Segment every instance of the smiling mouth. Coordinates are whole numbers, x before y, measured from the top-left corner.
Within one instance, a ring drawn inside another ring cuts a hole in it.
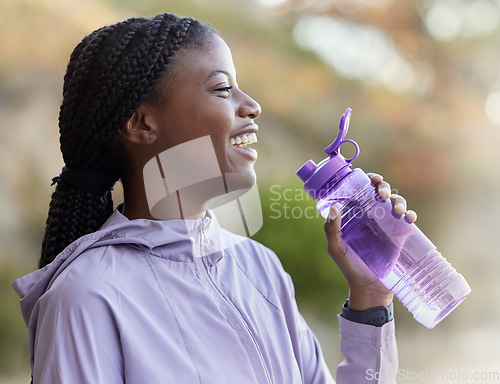
[[[250,144],[253,144],[259,141],[257,139],[256,133],[247,133],[245,134],[239,135],[232,138],[231,137],[229,141],[231,145],[240,148],[244,147]]]

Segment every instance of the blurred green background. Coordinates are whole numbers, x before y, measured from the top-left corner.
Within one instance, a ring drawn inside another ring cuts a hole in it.
[[[52,187],[50,182],[63,166],[58,146],[57,118],[66,63],[74,46],[93,29],[133,16],[170,12],[200,18],[215,25],[232,49],[241,87],[261,104],[257,170],[265,224],[255,238],[275,250],[295,282],[299,306],[320,339],[332,372],[341,360],[336,315],[348,292],[342,277],[326,253],[321,219],[314,215],[313,203],[304,193],[294,172],[309,158],[319,161],[324,157],[323,148],[333,140],[340,115],[350,106],[353,110],[349,138],[356,140],[362,149],[354,165],[383,175],[419,215],[418,225],[471,284],[473,294],[433,331],[422,327],[396,300],[397,334],[401,368],[410,374],[428,371],[446,373],[500,372],[500,308],[497,296],[500,286],[499,218],[500,102],[500,0],[439,0],[417,1],[373,0],[130,0],[0,0],[0,383],[28,383],[27,334],[11,282],[36,267]],[[430,382],[413,378],[412,382]],[[434,382],[446,382],[438,377]]]

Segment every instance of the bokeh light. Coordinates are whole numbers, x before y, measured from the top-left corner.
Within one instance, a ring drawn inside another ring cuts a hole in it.
[[[265,7],[275,7],[283,5],[288,0],[254,0],[258,3],[257,4],[261,5]]]
[[[442,41],[449,41],[457,37],[465,37],[470,38],[491,33],[498,27],[499,21],[499,5],[489,0],[475,0],[471,1],[459,0],[437,0],[430,4],[427,11],[424,16],[424,24],[430,34],[436,39]]]
[[[489,120],[495,125],[500,126],[500,84],[492,89],[489,94],[486,100],[485,107],[486,114]]]
[[[332,67],[342,76],[361,80],[370,83],[380,84],[398,92],[412,92],[425,93],[432,85],[432,71],[417,70],[401,55],[391,39],[382,31],[374,27],[325,16],[304,16],[297,23],[293,32],[295,39],[302,48],[315,52],[323,61]]]

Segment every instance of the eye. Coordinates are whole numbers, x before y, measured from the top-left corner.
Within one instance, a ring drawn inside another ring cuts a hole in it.
[[[231,86],[226,86],[228,87],[223,87],[217,88],[213,91],[220,92],[224,92],[229,93],[230,91],[233,87]]]

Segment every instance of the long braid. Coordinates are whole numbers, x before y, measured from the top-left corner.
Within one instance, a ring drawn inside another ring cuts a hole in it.
[[[125,174],[126,160],[118,139],[118,130],[142,103],[155,94],[157,86],[168,71],[168,65],[179,48],[195,44],[200,45],[205,37],[216,32],[211,27],[196,20],[179,17],[171,14],[161,14],[151,18],[134,18],[96,30],[81,41],[71,55],[64,80],[63,95],[59,118],[60,143],[64,161],[68,168],[98,172],[116,181]],[[67,183],[59,182],[52,196],[39,264],[40,268],[50,263],[61,251],[78,238],[99,229],[113,211],[111,192],[106,192],[103,196],[78,190]]]

